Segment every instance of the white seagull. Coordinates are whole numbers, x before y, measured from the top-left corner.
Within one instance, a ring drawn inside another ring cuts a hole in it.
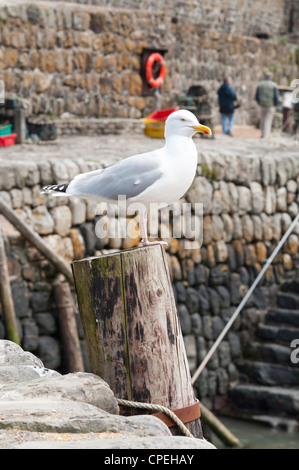
[[[43,192],[48,193],[56,192],[71,196],[86,198],[91,197],[96,200],[116,204],[120,196],[125,197],[128,202],[142,203],[144,209],[140,210],[142,245],[146,246],[163,242],[156,241],[150,242],[147,235],[147,212],[151,203],[155,203],[160,209],[176,202],[187,192],[195,177],[197,165],[197,150],[192,138],[196,132],[211,134],[211,130],[206,126],[200,124],[194,114],[187,110],[179,110],[170,114],[165,123],[165,145],[157,150],[128,157],[105,169],[101,169],[77,175],[73,180],[65,184],[44,186]]]

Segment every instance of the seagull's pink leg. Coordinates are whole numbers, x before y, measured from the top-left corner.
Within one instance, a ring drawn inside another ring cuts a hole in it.
[[[148,239],[147,234],[147,213],[146,211],[142,211],[140,212],[141,224],[141,231],[142,237],[141,242],[143,246],[160,245],[164,245],[168,246],[168,243],[164,241],[154,241],[150,242]]]

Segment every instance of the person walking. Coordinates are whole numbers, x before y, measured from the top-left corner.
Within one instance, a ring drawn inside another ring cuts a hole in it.
[[[237,99],[236,91],[234,89],[232,85],[232,81],[231,77],[225,77],[223,83],[217,91],[220,110],[222,122],[223,133],[227,135],[233,136],[232,131],[233,124],[234,120],[234,114],[235,108],[234,103]]]
[[[264,80],[260,82],[256,90],[255,98],[261,109],[261,119],[260,123],[261,131],[262,132],[261,137],[264,138],[270,135],[275,111],[275,107],[277,106],[279,97],[278,90],[276,83],[272,79],[272,75],[270,72],[266,72]]]

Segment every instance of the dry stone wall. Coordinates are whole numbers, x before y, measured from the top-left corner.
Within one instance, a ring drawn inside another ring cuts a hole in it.
[[[258,33],[265,33],[271,36],[284,33],[287,29],[290,10],[295,1],[275,0],[262,0],[258,2],[245,0],[212,0],[208,2],[204,2],[196,0],[187,1],[177,0],[166,0],[162,2],[158,2],[154,0],[77,0],[77,4],[94,5],[111,8],[150,11],[152,12],[161,11],[165,14],[186,22],[194,24],[198,27],[207,29],[211,29],[223,32],[244,35],[254,35]]]
[[[171,8],[157,10],[152,6],[148,9],[134,8],[135,3],[120,3],[118,9],[115,1],[108,8],[104,1],[94,5],[77,5],[61,2],[12,4],[0,7],[0,78],[4,80],[7,95],[15,94],[28,100],[30,114],[47,114],[54,118],[66,112],[76,116],[128,118],[141,118],[156,109],[174,105],[177,95],[185,95],[191,85],[200,84],[205,87],[209,95],[215,116],[218,120],[217,90],[225,74],[230,74],[242,103],[236,114],[236,122],[243,123],[255,120],[257,107],[254,101],[256,85],[262,77],[265,66],[273,71],[275,80],[279,83],[289,83],[298,76],[298,53],[296,44],[291,44],[277,35],[283,24],[282,1],[278,0],[265,3],[265,9],[258,8],[259,17],[252,1],[245,9],[245,2],[239,0],[243,8],[232,8],[229,2],[208,2],[188,2],[188,9],[178,2],[178,10]],[[167,72],[163,86],[147,96],[143,91],[141,56],[144,49],[164,50]],[[274,31],[272,39],[258,39],[244,27],[251,24],[248,18],[262,19],[266,14],[267,20],[262,22],[269,30]],[[142,7],[147,8],[147,2]]]
[[[235,309],[283,234],[297,213],[299,204],[298,189],[299,155],[274,156],[256,155],[252,157],[212,150],[199,154],[199,164],[196,178],[184,202],[203,203],[203,242],[201,248],[185,250],[184,240],[171,238],[169,242],[168,257],[172,281],[191,372],[195,370]],[[0,197],[43,237],[44,241],[69,262],[86,256],[97,255],[112,249],[130,248],[139,241],[130,239],[98,239],[95,233],[95,204],[76,199],[46,197],[40,194],[41,187],[46,184],[63,182],[81,172],[99,168],[99,163],[80,160],[50,159],[37,162],[0,162]],[[65,372],[56,312],[52,294],[52,286],[58,274],[51,264],[33,247],[29,245],[11,225],[0,216],[5,243],[15,305],[23,348],[36,354],[48,368]],[[257,323],[262,320],[266,310],[275,300],[275,294],[280,284],[293,273],[299,242],[299,225],[289,239],[249,301],[242,313],[195,385],[198,396],[212,407],[218,409],[223,406],[230,383],[238,380],[237,362],[242,356],[242,352],[251,339]],[[3,315],[0,310],[0,339],[6,337]],[[78,320],[82,348],[85,352],[83,333]]]

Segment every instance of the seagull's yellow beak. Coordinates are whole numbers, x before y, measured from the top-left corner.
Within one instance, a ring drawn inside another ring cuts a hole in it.
[[[209,127],[202,125],[198,125],[200,126],[191,126],[195,131],[200,132],[207,135],[211,135],[212,133],[211,129]]]

